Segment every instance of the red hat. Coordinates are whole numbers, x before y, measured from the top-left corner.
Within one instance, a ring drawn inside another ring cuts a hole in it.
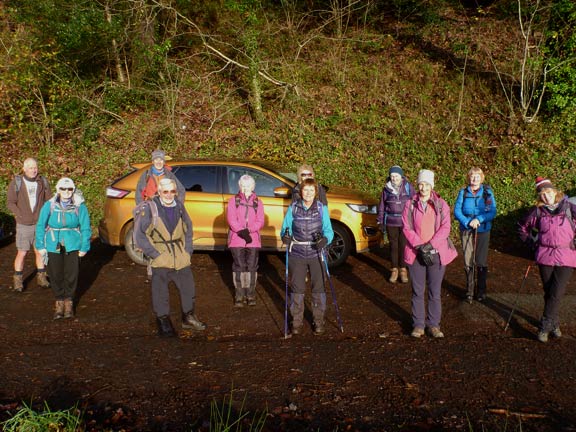
[[[536,191],[538,193],[540,193],[543,189],[550,188],[555,188],[551,181],[548,179],[544,177],[538,176],[535,181]]]

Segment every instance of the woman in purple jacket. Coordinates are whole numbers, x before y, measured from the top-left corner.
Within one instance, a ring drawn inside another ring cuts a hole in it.
[[[264,210],[263,205],[254,192],[255,184],[254,178],[249,175],[243,175],[239,180],[239,193],[229,199],[227,209],[227,220],[230,228],[228,238],[228,243],[233,259],[233,281],[235,289],[235,307],[243,307],[245,303],[251,306],[256,305],[256,287],[259,252],[261,246],[260,231],[264,225]]]
[[[442,310],[441,301],[441,287],[447,265],[455,259],[457,252],[453,244],[449,238],[451,226],[451,218],[450,209],[446,202],[434,191],[434,173],[429,170],[421,170],[418,175],[417,185],[419,193],[406,203],[402,216],[403,226],[403,231],[407,241],[404,254],[405,261],[408,265],[412,284],[412,309],[413,329],[411,336],[419,339],[427,328],[430,335],[435,338],[445,337],[440,328]],[[426,311],[425,304],[425,292],[428,284],[428,306]]]
[[[397,282],[399,276],[402,283],[408,283],[408,275],[404,258],[404,251],[406,240],[402,230],[402,213],[405,204],[415,193],[413,186],[407,180],[404,176],[404,172],[400,166],[394,165],[389,170],[389,174],[381,194],[379,205],[377,220],[382,232],[387,234],[390,242],[390,252],[392,268],[389,280],[392,284]]]
[[[543,286],[545,305],[537,336],[538,340],[542,342],[548,342],[549,335],[559,338],[562,334],[559,325],[559,315],[560,301],[563,296],[576,264],[576,252],[574,243],[575,235],[575,228],[576,206],[570,203],[565,195],[555,187],[549,179],[537,177],[536,181],[537,203],[519,224],[519,230],[520,238],[535,250],[535,260],[538,265]]]

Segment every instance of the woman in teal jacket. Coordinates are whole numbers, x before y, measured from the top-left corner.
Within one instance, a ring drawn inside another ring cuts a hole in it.
[[[47,269],[53,291],[56,299],[54,319],[74,317],[73,299],[77,286],[79,270],[79,258],[83,257],[90,249],[91,228],[89,213],[81,193],[77,191],[73,181],[69,178],[65,177],[59,180],[56,187],[56,194],[42,206],[36,228],[36,248],[47,262]]]

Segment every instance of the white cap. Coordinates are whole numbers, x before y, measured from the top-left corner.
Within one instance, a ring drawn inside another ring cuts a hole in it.
[[[61,188],[74,188],[75,190],[75,185],[72,179],[71,179],[67,177],[62,177],[64,178],[59,179],[57,183],[56,188],[57,190]]]
[[[422,169],[424,170],[420,170],[418,176],[417,180],[417,184],[419,184],[423,182],[425,182],[431,185],[432,189],[433,189],[435,184],[434,181],[434,174],[435,173],[430,170]]]

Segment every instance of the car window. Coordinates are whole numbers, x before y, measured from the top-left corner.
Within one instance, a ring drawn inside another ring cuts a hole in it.
[[[173,171],[176,176],[185,187],[186,191],[212,193],[220,193],[221,188],[219,184],[218,170],[218,166],[176,166]]]
[[[241,167],[227,167],[227,185],[225,185],[228,189],[227,193],[235,194],[239,191],[238,181],[242,175],[247,174],[253,177],[255,181],[255,192],[258,197],[274,197],[274,189],[283,186],[287,186],[285,183],[266,173],[254,169]]]

